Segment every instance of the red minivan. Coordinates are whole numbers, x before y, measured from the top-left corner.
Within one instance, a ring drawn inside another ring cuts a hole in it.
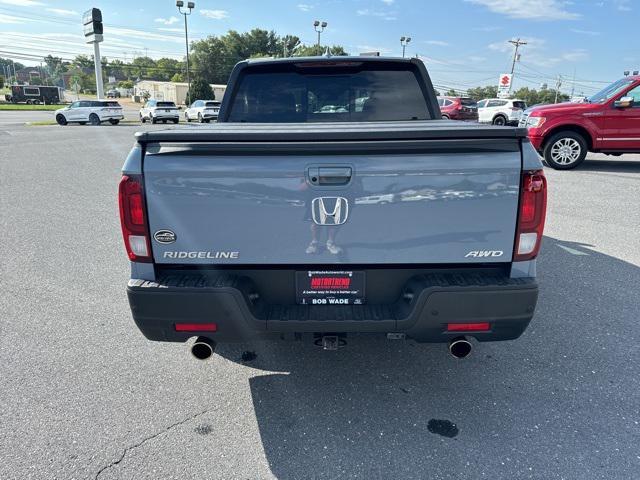
[[[438,101],[443,119],[473,121],[478,122],[478,110],[476,101],[468,97],[447,97],[438,97]]]
[[[563,103],[536,107],[524,112],[519,125],[528,129],[528,136],[535,149],[543,155],[547,164],[554,169],[573,169],[585,159],[587,152],[599,152],[612,155],[619,155],[625,153],[640,153],[640,76],[628,76],[613,83],[581,103]]]

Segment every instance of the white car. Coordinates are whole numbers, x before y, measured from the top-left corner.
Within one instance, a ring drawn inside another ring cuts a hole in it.
[[[478,119],[480,123],[490,123],[494,125],[518,125],[523,112],[527,108],[525,102],[517,99],[485,99],[477,102],[478,110]]]
[[[209,122],[212,120],[217,120],[219,114],[220,104],[222,102],[211,100],[197,100],[192,103],[190,107],[186,109],[184,116],[186,121],[190,122],[197,119],[200,123]]]
[[[99,125],[103,122],[107,121],[113,125],[117,125],[124,117],[122,108],[117,101],[109,100],[83,100],[74,102],[67,107],[55,111],[55,116],[56,122],[60,125],[66,125],[69,123],[79,123],[82,125],[89,123],[92,125]]]
[[[174,102],[168,101],[152,100],[148,100],[140,110],[139,115],[141,123],[145,123],[148,120],[154,124],[160,121],[164,123],[170,121],[177,124],[179,121],[179,112]]]

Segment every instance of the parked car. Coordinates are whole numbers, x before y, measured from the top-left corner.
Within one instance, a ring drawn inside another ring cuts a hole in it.
[[[442,118],[447,119],[455,120],[478,121],[478,111],[476,103],[473,99],[466,97],[450,97],[438,97],[438,103],[442,114]]]
[[[512,340],[522,334],[531,320],[537,300],[536,261],[542,238],[546,204],[546,183],[541,162],[522,129],[443,121],[425,64],[417,59],[336,56],[242,61],[233,70],[217,123],[206,129],[165,129],[140,133],[124,165],[119,194],[122,234],[132,270],[126,291],[136,325],[149,340],[183,342],[198,336],[190,351],[200,360],[211,356],[217,342],[308,339],[330,351],[345,345],[349,335],[366,332],[396,339],[448,343],[451,354],[460,358],[471,352],[470,336],[480,341]],[[360,106],[346,99],[367,98]],[[341,107],[327,113],[323,106]]]
[[[219,112],[220,104],[221,102],[213,100],[197,100],[192,103],[190,107],[186,109],[184,114],[186,122],[191,122],[192,120],[196,120],[201,123],[207,122],[208,123],[212,120],[217,120]]]
[[[550,167],[563,170],[575,168],[583,162],[588,152],[599,152],[612,155],[620,155],[624,153],[640,153],[640,76],[627,76],[613,83],[589,98],[583,103],[570,103],[552,104],[533,108],[525,112],[519,126],[527,128],[530,141],[536,150],[542,155]]]
[[[179,111],[174,102],[168,101],[162,101],[151,99],[146,102],[140,110],[139,115],[140,120],[143,124],[148,120],[154,124],[160,121],[164,123],[170,121],[177,124],[179,121]]]
[[[507,125],[518,125],[523,112],[527,108],[525,102],[517,99],[502,99],[495,98],[491,99],[486,99],[482,100],[477,103],[478,109],[478,115],[480,123],[489,123],[500,126]]]
[[[124,117],[122,108],[117,101],[107,100],[83,100],[74,102],[67,107],[55,111],[55,116],[56,122],[60,125],[66,125],[69,123],[79,123],[82,125],[89,123],[92,125],[99,125],[103,122],[107,121],[113,125],[117,125]]]
[[[51,105],[60,103],[63,98],[63,91],[60,87],[54,86],[28,85],[12,85],[10,94],[5,95],[5,99],[9,102],[14,103],[39,104],[47,104]]]
[[[112,90],[108,90],[106,94],[107,96],[107,98],[120,98],[121,96],[120,92],[119,91],[115,89],[110,89]]]

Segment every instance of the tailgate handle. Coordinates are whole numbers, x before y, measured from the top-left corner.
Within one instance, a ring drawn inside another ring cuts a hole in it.
[[[316,185],[333,186],[347,185],[351,181],[352,173],[352,167],[316,167],[309,169],[309,178],[312,184]]]

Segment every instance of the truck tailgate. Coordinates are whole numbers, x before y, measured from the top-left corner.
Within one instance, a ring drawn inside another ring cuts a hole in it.
[[[522,166],[520,141],[523,135],[519,130],[465,125],[434,121],[406,124],[367,124],[347,127],[335,124],[259,126],[226,124],[213,128],[149,132],[138,137],[145,150],[143,169],[154,262],[167,264],[302,265],[351,264],[455,264],[508,262],[512,259]]]

